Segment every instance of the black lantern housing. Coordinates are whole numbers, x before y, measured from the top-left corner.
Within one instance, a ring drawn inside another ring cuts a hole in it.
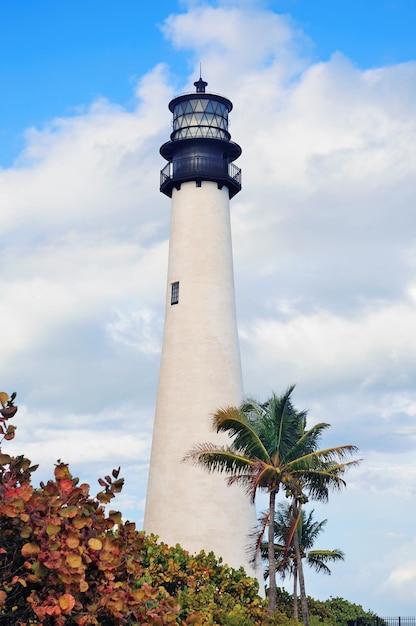
[[[222,96],[205,92],[206,82],[201,78],[195,82],[196,92],[181,95],[173,99],[169,104],[169,108],[173,115],[173,131],[170,136],[170,141],[161,146],[160,153],[169,163],[161,170],[160,191],[171,198],[173,188],[180,189],[182,182],[193,181],[200,187],[202,180],[217,182],[219,188],[228,187],[230,199],[241,190],[241,170],[232,162],[241,155],[241,147],[231,140],[231,136],[228,130],[228,113],[233,109],[231,101]]]

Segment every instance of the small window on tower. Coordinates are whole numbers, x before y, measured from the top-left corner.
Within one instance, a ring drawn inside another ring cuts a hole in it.
[[[171,305],[177,304],[179,301],[179,281],[171,284]]]

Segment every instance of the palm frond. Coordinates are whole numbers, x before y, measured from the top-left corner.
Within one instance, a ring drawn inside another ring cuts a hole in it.
[[[247,494],[250,498],[251,502],[254,503],[257,490],[259,488],[256,479],[255,475],[252,473],[243,473],[239,474],[234,474],[229,477],[227,481],[227,485],[231,486],[235,484],[240,485],[245,488]]]
[[[269,401],[268,411],[268,419],[274,438],[273,444],[270,450],[271,456],[275,457],[276,461],[279,461],[287,456],[287,451],[293,447],[293,442],[297,439],[296,435],[299,424],[300,414],[295,410],[290,397],[296,385],[291,385],[282,396],[277,396],[274,392]]]
[[[327,523],[326,519],[319,522],[313,520],[314,509],[313,509],[306,515],[304,510],[303,512],[302,534],[301,539],[301,543],[305,550],[310,550],[315,542],[315,541],[318,536],[323,530]]]
[[[301,526],[302,516],[302,509],[300,505],[296,512],[295,507],[291,506],[289,507],[290,513],[288,533],[285,546],[284,557],[287,557],[289,551],[292,546],[293,538],[296,532],[298,531],[300,536],[299,538],[299,542],[301,545],[302,530]]]
[[[331,571],[327,564],[329,562],[334,562],[344,560],[345,556],[343,551],[336,549],[331,551],[329,550],[312,550],[308,552],[306,560],[308,565],[314,569],[318,573],[324,573],[330,575]]]
[[[292,460],[313,452],[317,450],[319,442],[324,431],[331,426],[330,424],[324,423],[318,423],[307,431],[303,430],[299,433],[299,437],[294,444],[288,456],[288,460]]]
[[[334,562],[342,560],[345,560],[345,554],[342,550],[338,549],[331,550],[309,550],[308,555],[326,562]]]
[[[344,445],[318,450],[309,451],[296,458],[287,461],[286,466],[292,469],[301,469],[306,470],[316,468],[323,464],[334,463],[340,464],[358,451],[357,446],[351,445]],[[354,465],[358,465],[361,461],[360,459],[349,462]]]
[[[244,456],[238,454],[229,446],[220,446],[210,443],[203,443],[197,445],[185,454],[182,460],[186,462],[189,461],[195,465],[199,465],[211,472],[215,472],[240,475],[245,472],[253,463],[253,461]]]
[[[265,510],[262,514],[259,519],[260,525],[253,529],[253,531],[250,535],[250,542],[248,552],[250,562],[254,564],[257,560],[259,552],[264,559],[262,548],[265,544],[264,541],[264,537],[267,527],[269,519],[269,512]]]
[[[357,466],[361,460],[353,460],[348,462],[342,463],[329,462],[305,472],[302,470],[297,470],[301,475],[299,480],[310,497],[320,501],[327,501],[329,496],[329,491],[339,491],[346,487],[346,481],[342,478],[346,471],[351,467]]]
[[[268,457],[268,453],[255,427],[256,421],[249,418],[244,410],[232,406],[227,408],[218,410],[213,417],[213,425],[217,432],[227,432],[233,439],[233,447],[243,455],[251,458],[255,457],[266,461]]]

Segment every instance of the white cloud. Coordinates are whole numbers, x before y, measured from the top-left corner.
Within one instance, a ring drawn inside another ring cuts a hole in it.
[[[414,562],[414,558],[416,554],[415,550],[413,550],[414,553],[411,557],[412,560],[408,560],[407,562],[401,564],[390,574],[389,579],[389,583],[391,583],[398,589],[402,590],[404,584],[406,585],[411,582],[414,586],[416,579],[416,563]],[[406,595],[409,591],[409,589],[406,589]]]
[[[409,606],[409,614],[411,611],[411,598],[413,598],[416,579],[416,540],[413,538],[406,538],[399,547],[387,552],[385,555],[383,566],[384,576],[378,593],[381,597],[384,594],[389,594],[393,601],[400,605]]]
[[[322,309],[311,313],[291,312],[282,315],[278,310],[267,318],[253,319],[248,325],[241,328],[241,336],[246,351],[250,356],[248,364],[250,379],[256,375],[250,365],[261,362],[267,370],[282,373],[290,380],[301,380],[303,384],[311,386],[324,380],[327,386],[344,387],[348,382],[363,388],[380,384],[387,384],[393,376],[399,384],[404,376],[411,376],[415,368],[416,341],[413,332],[416,311],[413,306],[403,303],[363,311],[354,318],[335,315]],[[259,378],[264,374],[259,372]]]
[[[155,325],[155,313],[147,308],[143,310],[125,311],[116,310],[114,314],[114,319],[107,324],[107,329],[114,341],[119,342],[130,347],[134,348],[140,352],[155,354],[160,353],[161,343],[161,332],[156,333]],[[158,325],[161,330],[163,321],[160,317]]]
[[[165,22],[163,31],[176,47],[188,49],[194,54],[202,54],[209,72],[211,63],[217,65],[220,59],[226,57],[228,62],[235,61],[236,74],[239,68],[251,69],[265,66],[264,63],[271,63],[277,58],[285,57],[287,46],[291,47],[293,43],[293,31],[290,25],[289,18],[265,11],[248,9],[244,12],[235,7],[215,7],[204,5],[195,7],[192,12],[169,16]]]

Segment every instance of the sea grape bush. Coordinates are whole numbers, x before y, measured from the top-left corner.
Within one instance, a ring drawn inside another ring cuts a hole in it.
[[[265,606],[258,594],[258,582],[246,576],[243,568],[236,570],[222,564],[221,559],[218,560],[212,552],[208,553],[202,552],[197,555],[191,555],[179,545],[172,548],[158,542],[155,536],[150,535],[145,537],[142,549],[142,563],[145,567],[145,573],[141,581],[163,586],[173,596],[177,598],[179,606],[179,616],[183,623],[206,624],[265,624]]]
[[[257,583],[246,576],[243,570],[234,570],[222,564],[212,553],[193,556],[178,546],[171,548],[136,530],[135,524],[123,521],[120,512],[105,508],[122,488],[124,480],[119,477],[119,468],[98,481],[102,490],[94,497],[90,495],[90,487],[72,476],[67,464],[59,460],[54,469],[54,478],[34,488],[32,478],[37,468],[24,456],[12,456],[3,450],[4,443],[15,436],[15,427],[8,422],[16,412],[14,397],[0,392],[0,570],[0,624],[6,626],[120,626],[180,624],[239,626],[257,626],[279,622],[269,622],[263,601],[257,594]]]
[[[177,602],[162,588],[157,588],[147,583],[137,584],[144,571],[139,559],[144,538],[130,522],[123,523],[119,512],[111,511],[107,514],[104,506],[121,490],[123,483],[117,470],[99,481],[102,489],[95,498],[90,496],[88,484],[78,484],[78,479],[73,478],[66,464],[58,461],[54,471],[54,479],[36,488],[32,486],[32,474],[38,468],[23,456],[11,457],[0,448],[0,624],[22,626],[41,624],[59,626],[74,626],[130,624],[176,624]],[[13,437],[15,428],[7,424],[10,415],[5,410],[5,393],[0,398],[2,405],[0,420],[1,443]]]

